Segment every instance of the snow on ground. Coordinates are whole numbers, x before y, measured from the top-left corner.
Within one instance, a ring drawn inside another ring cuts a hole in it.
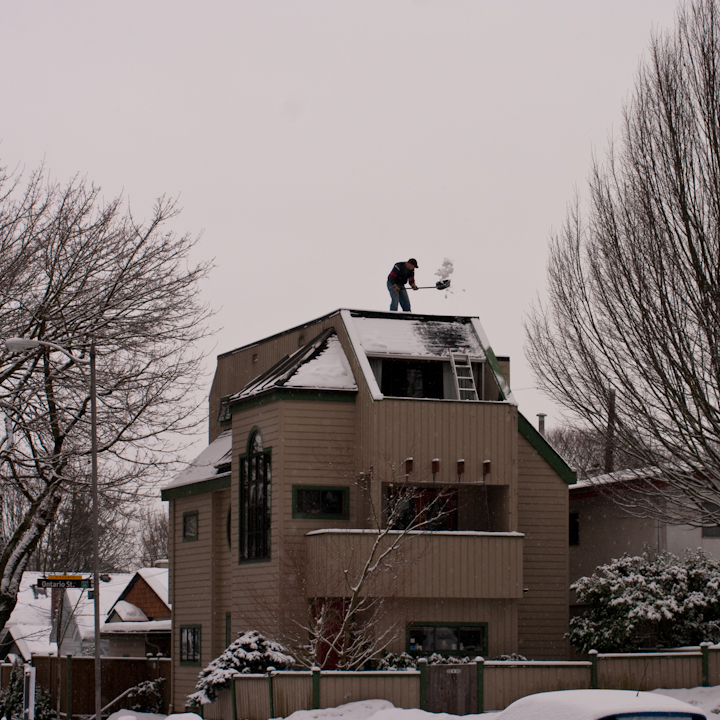
[[[435,714],[416,709],[395,708],[389,701],[377,699],[349,703],[335,708],[303,711],[298,711],[290,715],[287,720],[370,720],[444,720],[455,720],[461,716],[464,720],[493,720],[499,713],[491,712],[475,715],[457,716],[443,713]],[[713,687],[699,687],[687,689],[657,689],[652,692],[672,697],[692,705],[703,711],[710,717],[714,714],[720,715],[720,686]],[[121,710],[112,714],[107,720],[165,720],[166,716],[125,710]],[[168,715],[167,720],[201,720],[198,715],[191,713]]]

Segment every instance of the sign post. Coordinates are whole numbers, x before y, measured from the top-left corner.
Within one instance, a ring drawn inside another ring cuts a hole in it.
[[[23,720],[35,720],[35,695],[36,673],[36,668],[25,664],[24,669],[23,711]]]
[[[37,586],[41,588],[53,588],[88,589],[92,588],[92,577],[85,578],[81,575],[57,574],[51,574],[37,580]]]

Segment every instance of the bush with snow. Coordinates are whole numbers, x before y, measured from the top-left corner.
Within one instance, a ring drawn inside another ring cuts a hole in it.
[[[625,556],[607,565],[600,566],[592,576],[581,578],[570,587],[577,592],[578,603],[586,606],[585,614],[571,619],[568,637],[573,645],[582,651],[593,649],[603,652],[631,652],[643,647],[677,647],[698,644],[703,641],[717,642],[720,635],[720,563],[699,549],[694,552],[687,550],[683,560],[667,551],[653,556],[647,548],[641,556]]]
[[[194,693],[188,696],[188,705],[195,706],[212,703],[221,689],[229,688],[232,680],[242,674],[253,673],[265,673],[268,667],[273,667],[278,670],[290,668],[295,662],[283,646],[262,636],[259,632],[252,630],[241,634],[223,653],[200,672]]]

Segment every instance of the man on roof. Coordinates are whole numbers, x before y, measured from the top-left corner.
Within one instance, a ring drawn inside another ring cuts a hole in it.
[[[387,286],[391,296],[391,300],[390,311],[397,311],[399,302],[404,312],[409,312],[411,308],[409,299],[405,285],[408,281],[413,290],[418,290],[414,277],[414,271],[418,266],[417,261],[412,257],[408,261],[396,263],[388,276],[387,282]]]

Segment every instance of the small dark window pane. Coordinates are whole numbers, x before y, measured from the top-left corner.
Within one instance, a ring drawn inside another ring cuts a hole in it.
[[[569,518],[569,546],[579,546],[579,513],[575,512],[576,513],[570,513]]]
[[[381,391],[384,395],[392,397],[409,397],[443,399],[444,395],[443,386],[443,361],[412,361],[387,359],[383,360],[382,371]]]
[[[484,636],[485,630],[484,626],[427,626],[418,625],[409,627],[409,651],[417,653],[429,653],[436,652],[442,654],[478,654],[484,652]]]
[[[196,627],[191,628],[181,628],[180,635],[180,662],[200,662],[200,628]]]
[[[183,540],[197,540],[198,536],[198,515],[197,511],[192,513],[188,513],[183,516]]]
[[[344,491],[340,489],[304,489],[298,488],[296,492],[296,513],[302,515],[345,515],[346,511],[344,499],[345,495]]]

